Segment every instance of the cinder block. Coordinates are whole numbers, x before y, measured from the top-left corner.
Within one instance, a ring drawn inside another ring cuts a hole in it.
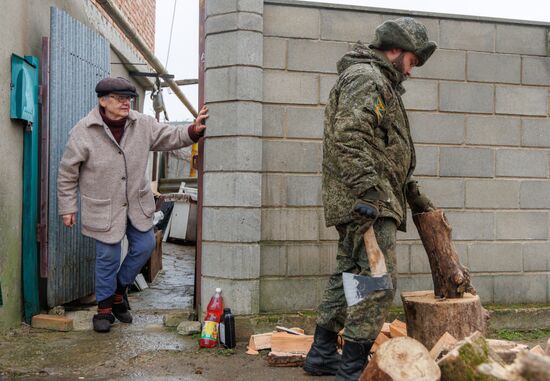
[[[320,35],[319,30],[320,19],[319,10],[310,8],[298,7],[291,7],[275,5],[266,5],[264,8],[264,36],[294,37],[301,38],[318,39]]]
[[[287,60],[287,39],[265,37],[263,40],[263,67],[273,69],[285,69]]]
[[[31,324],[33,328],[45,329],[57,331],[61,331],[65,332],[73,330],[73,320],[63,316],[43,314],[39,314],[34,316],[33,315]]]
[[[464,134],[465,118],[463,115],[417,112],[409,112],[408,115],[410,121],[413,140],[417,143],[433,143],[456,144],[462,144],[464,141]]]
[[[448,211],[446,215],[453,230],[453,240],[459,241],[470,240],[478,240],[483,241],[495,239],[495,229],[494,214],[490,212],[456,212]]]
[[[522,248],[521,244],[515,243],[477,243],[469,246],[468,251],[469,267],[472,272],[521,272],[523,268],[522,259]]]
[[[319,79],[318,74],[297,73],[280,71],[265,70],[263,79],[264,83],[263,92],[264,102],[271,103],[306,104],[311,104],[315,105],[319,103]]]
[[[412,79],[405,82],[404,86],[407,90],[403,97],[403,102],[407,110],[437,110],[438,104],[438,88],[437,81],[416,79]]]
[[[440,92],[439,107],[441,111],[478,113],[492,113],[494,108],[494,90],[493,85],[486,84],[470,83],[440,82]]]
[[[205,12],[207,17],[215,15],[233,12],[250,12],[255,13],[262,14],[263,10],[263,0],[225,0],[221,1],[217,0],[207,0],[205,6]]]
[[[467,267],[469,266],[468,255],[468,246],[467,244],[463,244],[455,243],[455,248],[461,264]]]
[[[232,313],[236,315],[247,315],[259,313],[260,295],[260,280],[235,280],[219,278],[215,278],[203,276],[201,287],[201,306],[203,310],[201,316],[206,312],[206,308],[212,295],[217,287],[222,288],[222,295],[224,299],[224,304],[231,307]]]
[[[287,176],[282,175],[268,174],[264,174],[262,177],[262,206],[285,206],[287,202],[286,189],[286,182]]]
[[[457,51],[441,49],[437,49],[424,66],[413,69],[413,77],[416,78],[440,79],[455,80],[466,80],[466,53],[462,51]]]
[[[411,245],[410,254],[410,258],[411,274],[431,274],[431,270],[427,254],[422,244]]]
[[[440,152],[440,176],[455,176],[478,177],[493,177],[494,173],[494,154],[492,149],[482,148],[441,147]]]
[[[468,116],[466,123],[466,143],[472,145],[506,145],[519,146],[521,143],[521,122],[519,118],[505,117],[481,116]]]
[[[528,275],[500,275],[494,277],[494,303],[501,304],[528,303],[547,303],[548,282],[547,275],[538,275],[530,274]]]
[[[286,193],[287,205],[292,206],[322,206],[321,191],[321,176],[295,175],[297,176],[288,176],[286,180]]]
[[[415,175],[421,175],[434,176],[438,174],[439,154],[439,148],[434,146],[416,146],[416,162]]]
[[[527,272],[537,272],[546,271],[550,270],[550,244],[547,242],[541,243],[537,243],[533,242],[531,243],[527,243],[523,245],[523,270]]]
[[[205,69],[217,67],[237,65],[243,65],[261,67],[263,63],[263,38],[261,33],[248,31],[235,31],[232,32],[210,35],[206,37],[205,44]]]
[[[217,242],[204,242],[202,249],[202,275],[213,277],[233,279],[257,279],[260,275],[260,244],[232,244]]]
[[[230,206],[257,207],[261,207],[261,184],[262,175],[259,173],[233,172],[206,172],[204,175],[204,182],[203,191],[204,193],[203,206]]]
[[[321,280],[316,278],[262,278],[260,286],[260,310],[263,312],[271,312],[282,311],[287,312],[298,311],[306,309],[316,309],[320,302],[320,296],[322,292]],[[289,292],[289,290],[300,290],[300,292]]]
[[[525,87],[515,86],[496,86],[496,114],[512,114],[527,115],[546,116],[548,113],[548,89],[546,88]]]
[[[292,276],[304,276],[327,275],[332,273],[336,265],[336,260],[337,248],[335,245],[321,244],[301,244],[295,243],[287,246],[287,254],[288,262],[287,275]]]
[[[262,240],[273,241],[317,241],[319,238],[319,223],[317,210],[313,209],[297,208],[286,208],[282,209],[262,209],[262,221],[261,225],[262,235]]]
[[[550,58],[546,57],[523,57],[522,76],[522,84],[539,85],[550,85]]]
[[[520,188],[520,207],[523,209],[550,209],[550,180],[544,180],[542,181],[522,181]]]
[[[519,208],[519,194],[520,182],[515,180],[466,180],[466,208],[495,209],[515,209]]]
[[[207,133],[208,137],[223,136],[262,136],[262,107],[261,103],[255,102],[225,102],[223,103],[212,103],[208,104],[209,111],[208,126]]]
[[[382,18],[380,14],[334,10],[321,10],[321,39],[328,40],[355,42],[359,40],[366,41],[372,41],[376,27],[382,23]]]
[[[460,179],[453,179],[438,178],[434,179],[418,179],[420,191],[428,197],[434,204],[437,208],[463,208],[465,199],[464,186],[464,180]]]
[[[523,127],[522,132],[522,145],[532,147],[543,147],[547,148],[550,147],[550,120],[545,118],[546,119],[523,119],[522,122]]]
[[[267,172],[281,172],[320,173],[321,169],[322,155],[322,147],[320,142],[290,141],[264,140],[263,145],[263,170]]]
[[[207,70],[205,74],[205,102],[208,103],[237,100],[252,101],[262,101],[262,85],[263,77],[261,68],[246,66],[238,66],[236,67],[217,68]]]
[[[263,19],[261,15],[247,12],[236,12],[227,14],[210,16],[206,20],[205,33],[207,36],[211,34],[240,30],[245,30],[259,32],[263,32]]]
[[[239,207],[225,208],[203,207],[203,225],[202,227],[203,241],[247,242],[257,243],[260,239],[260,233],[261,217],[260,208],[237,208]]]
[[[480,275],[472,274],[471,281],[478,294],[480,297],[482,303],[494,303],[494,277],[490,275]]]
[[[324,216],[324,209],[320,209],[318,210],[319,214],[319,228],[320,240],[323,241],[338,241],[339,239],[339,234],[335,227],[334,226],[328,227],[326,226],[326,222]]]
[[[408,274],[411,272],[410,267],[410,245],[404,244],[397,244],[396,248],[396,252],[397,270],[399,274]]]
[[[287,137],[296,138],[305,138],[322,139],[324,126],[324,108],[287,107]]]
[[[270,244],[262,243],[261,248],[261,257],[260,272],[261,276],[282,276],[286,275],[287,263],[287,250],[286,245],[274,245]]]
[[[288,41],[288,70],[313,72],[336,73],[336,64],[341,57],[349,50],[347,43],[292,39]]]
[[[547,29],[543,26],[527,26],[513,25],[497,24],[496,29],[496,52],[519,54],[538,55],[545,56],[547,53]]]
[[[494,52],[495,28],[494,23],[448,20],[440,20],[440,47],[442,48],[463,50],[484,51]]]
[[[414,240],[420,240],[417,229],[416,228],[409,208],[407,208],[406,225],[406,232],[398,231],[397,232],[397,241]]]
[[[284,137],[284,127],[286,123],[286,107],[282,106],[272,105],[263,105],[263,137]]]
[[[262,139],[251,137],[222,137],[218,138],[209,138],[205,140],[204,172],[219,171],[252,171],[261,172],[262,148]]]
[[[499,149],[496,153],[496,175],[499,176],[522,177],[547,177],[549,170],[549,157],[547,152],[524,149]]]
[[[472,81],[487,82],[514,83],[520,83],[521,77],[521,57],[516,55],[492,54],[488,53],[468,52],[468,61],[467,65],[468,69],[467,76],[468,80]]]
[[[328,102],[330,92],[334,85],[336,84],[338,76],[336,75],[321,75],[320,78],[320,103],[324,105]]]
[[[495,217],[496,221],[496,236],[497,240],[519,240],[548,239],[548,225],[549,221],[547,212],[497,212]]]

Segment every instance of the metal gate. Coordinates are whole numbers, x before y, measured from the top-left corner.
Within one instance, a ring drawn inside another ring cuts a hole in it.
[[[69,130],[98,103],[94,90],[96,82],[110,74],[110,45],[106,39],[59,9],[51,7],[49,102],[49,178],[47,248],[47,302],[50,307],[71,301],[94,292],[95,254],[92,240],[81,235],[79,217],[77,224],[71,228],[64,227],[57,211],[57,176],[59,164],[67,141]]]

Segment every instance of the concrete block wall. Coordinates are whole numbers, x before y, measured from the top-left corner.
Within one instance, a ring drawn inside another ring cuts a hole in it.
[[[484,302],[506,303],[545,302],[550,301],[550,197],[550,146],[549,89],[548,24],[413,12],[405,14],[398,11],[284,0],[264,0],[261,14],[263,29],[257,32],[262,41],[247,45],[244,54],[238,48],[230,54],[245,60],[239,67],[207,68],[206,97],[213,95],[206,162],[211,171],[237,173],[239,185],[261,194],[246,198],[251,205],[236,204],[231,209],[239,223],[233,229],[259,252],[258,274],[250,284],[257,285],[254,308],[245,312],[292,311],[317,307],[328,276],[334,268],[337,236],[335,229],[325,227],[320,193],[323,122],[323,114],[329,91],[337,78],[336,62],[357,40],[370,41],[377,26],[385,20],[411,15],[424,23],[439,47],[434,56],[407,81],[404,101],[408,110],[418,158],[416,174],[425,192],[440,207],[444,209],[452,226],[456,247],[463,263],[471,268],[474,282]],[[426,255],[409,214],[408,233],[398,233],[398,291],[429,289],[433,287]],[[227,103],[253,103],[256,111],[238,115],[227,115]],[[231,139],[232,147],[240,147],[244,151],[219,152],[216,147],[228,147],[220,139]],[[206,55],[206,63],[231,59]],[[208,85],[208,75],[217,80],[215,89]],[[243,171],[255,178],[254,187],[249,187],[250,180]],[[229,207],[215,204],[216,214]],[[234,128],[236,137],[227,137]],[[223,91],[227,99],[217,97]]]

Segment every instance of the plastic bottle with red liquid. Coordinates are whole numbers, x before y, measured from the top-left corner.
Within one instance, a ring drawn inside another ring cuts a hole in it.
[[[212,348],[218,346],[219,330],[219,325],[221,317],[224,311],[223,300],[221,293],[221,288],[216,288],[215,293],[212,297],[208,305],[205,317],[200,340],[198,345],[202,348]]]

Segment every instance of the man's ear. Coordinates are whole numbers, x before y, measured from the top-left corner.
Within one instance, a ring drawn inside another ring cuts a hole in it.
[[[106,97],[104,96],[98,98],[99,102],[99,103],[102,107],[106,107],[105,106],[107,102]]]

